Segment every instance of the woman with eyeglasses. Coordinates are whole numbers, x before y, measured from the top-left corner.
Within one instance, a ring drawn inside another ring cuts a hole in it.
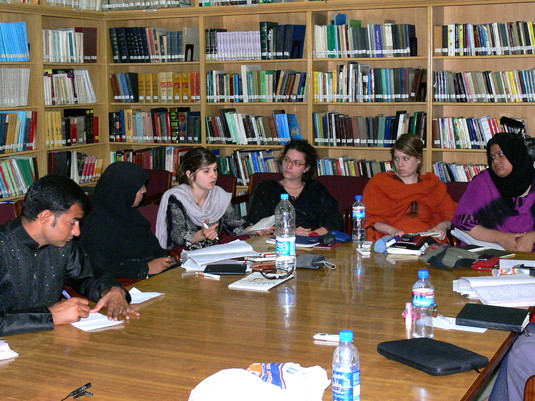
[[[108,166],[97,183],[92,200],[92,208],[87,217],[83,220],[80,239],[84,249],[89,256],[95,271],[108,271],[114,276],[120,278],[143,278],[162,272],[176,263],[159,244],[157,239],[151,230],[151,223],[136,210],[145,192],[145,184],[149,177],[147,172],[139,165],[128,162],[115,162]]]
[[[249,224],[237,214],[231,202],[232,195],[216,185],[218,173],[217,168],[217,159],[214,153],[203,147],[197,147],[188,151],[181,159],[178,174],[179,185],[166,191],[162,197],[157,217],[156,234],[162,247],[169,249],[180,247],[185,247],[189,249],[198,249],[212,245],[219,241],[223,228],[227,234],[237,235],[246,228]]]
[[[367,213],[365,223],[367,230],[367,239],[374,241],[386,235],[394,236],[414,232],[432,231],[441,233],[439,239],[443,240],[451,226],[451,222],[456,208],[456,204],[448,193],[446,187],[435,174],[429,172],[423,175],[419,172],[423,159],[423,143],[415,134],[402,134],[396,141],[391,151],[395,171],[377,173],[367,184],[364,190],[363,197]]]
[[[459,229],[467,232],[476,239],[498,243],[507,250],[529,252],[535,251],[535,172],[532,161],[522,138],[515,134],[509,133],[498,133],[489,140],[487,146],[487,156],[489,168],[478,175],[471,181],[461,199],[453,220],[453,225]]]
[[[253,193],[247,220],[254,224],[263,218],[273,215],[276,207],[280,200],[280,195],[284,193],[289,194],[290,201],[296,210],[296,234],[307,236],[313,232],[322,235],[333,229],[343,231],[343,220],[338,211],[338,203],[330,194],[326,187],[314,179],[316,172],[317,154],[316,149],[305,140],[290,140],[281,151],[280,159],[282,163],[282,169],[283,179],[279,181],[273,180],[268,180],[261,182]]]

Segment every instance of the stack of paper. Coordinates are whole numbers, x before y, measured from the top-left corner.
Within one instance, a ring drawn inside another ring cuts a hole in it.
[[[224,244],[215,245],[205,248],[189,251],[182,251],[181,256],[182,266],[188,271],[204,271],[205,265],[228,259],[252,256],[258,256],[258,252],[254,251],[251,245],[244,241],[237,240]]]
[[[474,299],[480,299],[483,304],[492,305],[518,307],[535,305],[535,278],[527,275],[521,274],[517,275],[490,276],[478,277],[464,277],[458,280],[453,280],[453,290]]]
[[[473,237],[466,232],[455,228],[450,231],[452,235],[460,240],[466,244],[471,245],[476,245],[481,246],[485,248],[489,248],[501,250],[505,250],[501,245],[497,243],[489,242],[478,240]]]
[[[12,350],[10,348],[7,342],[3,340],[0,340],[0,360],[5,360],[17,357],[19,354]]]

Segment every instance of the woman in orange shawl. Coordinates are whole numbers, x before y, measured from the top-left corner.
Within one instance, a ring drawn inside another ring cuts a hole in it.
[[[433,231],[441,233],[439,239],[443,240],[451,226],[451,222],[456,208],[456,204],[449,195],[444,185],[434,173],[418,174],[423,158],[423,143],[415,134],[403,134],[398,138],[391,152],[396,171],[385,172],[377,174],[369,181],[364,190],[363,199],[367,213],[365,222],[368,240],[376,240],[386,235],[393,236],[411,232]]]

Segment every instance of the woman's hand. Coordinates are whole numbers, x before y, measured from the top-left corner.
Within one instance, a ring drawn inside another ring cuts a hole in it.
[[[207,239],[213,240],[217,240],[218,238],[217,230],[216,230],[220,223],[216,223],[210,226],[209,220],[206,220],[203,225],[203,226],[200,230],[196,232],[192,240],[192,242],[198,242]]]
[[[397,229],[397,228],[382,222],[377,222],[374,224],[374,228],[381,233],[383,233],[392,236],[392,237],[397,236],[401,236],[405,234],[406,233],[402,230]]]
[[[434,227],[429,229],[429,231],[433,232],[437,232],[440,234],[437,238],[441,240],[444,240],[446,236],[448,230],[451,226],[451,222],[447,221],[445,221],[438,224]]]
[[[296,229],[296,235],[305,236],[309,236],[312,230],[308,228],[299,227],[297,228]]]
[[[148,264],[148,269],[149,267],[148,273],[152,275],[153,274],[157,274],[165,270],[174,264],[175,264],[175,259],[170,256],[168,257],[163,257],[151,260]]]
[[[523,248],[527,246],[526,240],[521,239],[527,234],[525,233],[510,233],[498,232],[497,238],[497,242],[501,245],[507,250],[513,250],[520,251],[519,244]],[[531,252],[531,247],[528,251]],[[533,245],[533,241],[531,245]]]
[[[516,242],[517,246],[516,250],[522,252],[532,252],[533,246],[535,242],[535,232],[529,232],[517,238]]]

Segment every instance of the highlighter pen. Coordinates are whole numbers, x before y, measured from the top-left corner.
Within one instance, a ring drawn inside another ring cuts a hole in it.
[[[220,275],[213,274],[201,272],[196,272],[196,275],[202,277],[215,280],[220,280]]]
[[[205,222],[203,222],[204,229],[205,228],[210,228],[210,226]],[[219,241],[219,238],[216,234],[216,240]]]
[[[64,291],[63,289],[62,294],[67,300],[71,298],[70,294],[65,290]]]

